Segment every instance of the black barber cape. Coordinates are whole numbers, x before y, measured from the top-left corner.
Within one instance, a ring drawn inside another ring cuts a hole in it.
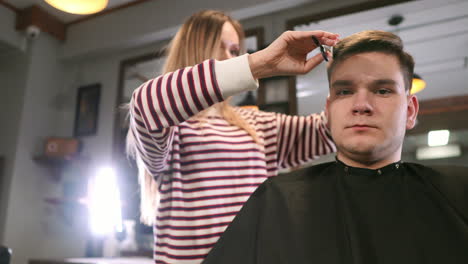
[[[265,264],[288,263],[346,264],[383,263],[394,264],[415,263],[453,263],[468,264],[468,169],[461,167],[434,169],[411,163],[394,163],[377,170],[350,167],[339,161],[312,166],[302,174],[273,177],[264,182],[255,192],[247,202],[207,257],[203,264]]]

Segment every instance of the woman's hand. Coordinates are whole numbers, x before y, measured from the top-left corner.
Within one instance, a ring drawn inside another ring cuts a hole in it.
[[[322,31],[286,31],[266,48],[262,50],[249,55],[249,62],[253,76],[257,79],[281,75],[293,75],[304,74],[308,72],[323,61],[322,55],[318,54],[307,60],[307,54],[317,47],[314,43],[312,36],[316,37],[322,45],[333,46],[338,42],[339,36],[333,33]]]

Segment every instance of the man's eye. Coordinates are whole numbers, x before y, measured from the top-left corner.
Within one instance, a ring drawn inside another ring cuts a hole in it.
[[[353,93],[349,90],[343,89],[342,90],[338,90],[336,93],[336,95],[341,95],[341,96],[345,95],[349,95]]]
[[[382,88],[380,88],[376,90],[376,93],[380,95],[384,95],[389,94],[392,92],[390,89]]]

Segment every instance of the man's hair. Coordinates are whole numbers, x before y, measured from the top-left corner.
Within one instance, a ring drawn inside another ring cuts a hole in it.
[[[398,59],[405,83],[405,89],[410,90],[412,81],[414,68],[414,60],[412,56],[403,50],[403,43],[400,37],[390,32],[375,30],[369,30],[356,33],[341,40],[337,45],[333,47],[333,59],[328,66],[327,71],[329,81],[336,65],[337,65],[353,55],[370,52],[379,52],[395,56]]]

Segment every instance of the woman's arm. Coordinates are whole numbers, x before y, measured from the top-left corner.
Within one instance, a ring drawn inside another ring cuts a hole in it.
[[[160,76],[145,83],[134,91],[130,105],[130,137],[134,141],[132,144],[148,169],[154,177],[166,168],[170,150],[175,134],[179,132],[177,125],[214,104],[222,101],[230,96],[246,90],[253,90],[257,88],[258,84],[250,72],[247,55],[229,60],[223,61],[208,60],[195,66],[182,69]]]
[[[332,140],[330,133],[327,127],[327,120],[324,114],[314,114],[307,116],[290,116],[282,114],[277,114],[277,119],[278,137],[277,141],[278,145],[278,164],[280,168],[285,168],[298,166],[324,155],[335,152],[336,151],[336,147]]]

